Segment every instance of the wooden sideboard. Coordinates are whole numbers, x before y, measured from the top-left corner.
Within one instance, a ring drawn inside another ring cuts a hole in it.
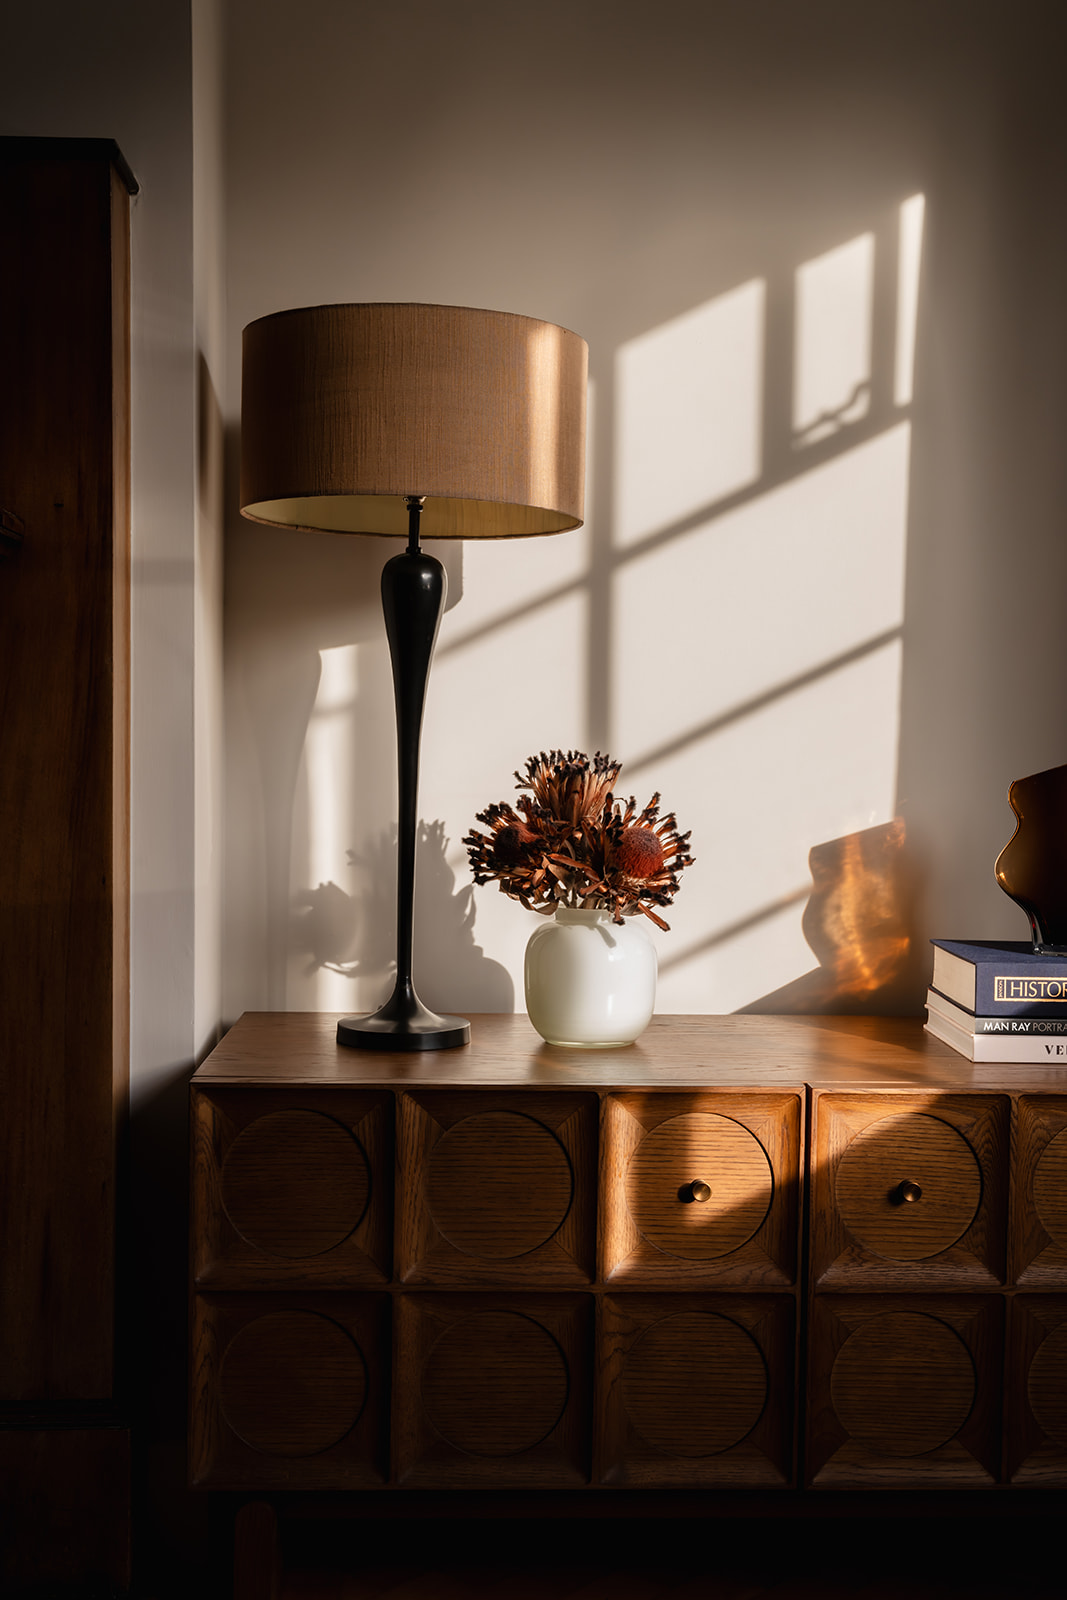
[[[193,1078],[191,1482],[267,1500],[291,1491],[354,1492],[383,1506],[416,1491],[558,1491],[635,1505],[644,1491],[761,1491],[770,1505],[834,1489],[1025,1491],[1067,1484],[1067,1071],[1060,1067],[972,1066],[905,1019],[658,1017],[634,1047],[586,1052],[544,1046],[523,1016],[475,1016],[469,1047],[424,1055],[379,1055],[338,1049],[331,1014],[246,1014]]]

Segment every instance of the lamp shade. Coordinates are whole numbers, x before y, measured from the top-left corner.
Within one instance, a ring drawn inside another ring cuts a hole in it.
[[[241,510],[249,520],[306,530],[405,536],[408,530],[407,496],[426,496],[419,535],[428,538],[483,538],[557,533],[580,526],[584,515],[584,450],[587,356],[585,340],[561,327],[522,315],[449,306],[376,303],[327,305],[286,311],[258,319],[245,328],[243,348]]]

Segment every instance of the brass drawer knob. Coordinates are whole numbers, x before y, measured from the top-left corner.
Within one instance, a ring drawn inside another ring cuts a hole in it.
[[[701,1203],[707,1202],[711,1197],[712,1191],[710,1185],[701,1180],[694,1180],[686,1186],[685,1192],[688,1199]]]
[[[896,1204],[918,1203],[922,1196],[922,1190],[919,1184],[910,1180],[903,1180],[894,1191],[893,1198]]]

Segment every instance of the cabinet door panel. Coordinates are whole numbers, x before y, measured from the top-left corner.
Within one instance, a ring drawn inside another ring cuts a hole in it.
[[[456,1093],[405,1094],[399,1102],[397,1139],[397,1274],[406,1284],[490,1286],[496,1284],[571,1285],[592,1281],[595,1184],[596,1098],[589,1095]]]
[[[989,1486],[998,1480],[1000,1455],[998,1423],[1002,1352],[1002,1303],[998,1297],[913,1297],[819,1296],[813,1304],[809,1341],[807,1460],[808,1481],[817,1486]]]
[[[390,1144],[391,1098],[359,1091],[213,1091],[193,1092],[193,1133],[194,1277],[201,1287],[260,1288],[288,1285],[373,1285],[389,1278],[392,1171]]]
[[[1020,1096],[1017,1106],[1016,1153],[1010,1247],[1010,1268],[1013,1280],[1023,1287],[1067,1289],[1067,1097],[1060,1095]]]
[[[1018,1296],[1010,1307],[1008,1374],[1005,1413],[1008,1476],[1011,1482],[1035,1487],[1067,1485],[1067,1296]]]
[[[1007,1096],[948,1096],[832,1093],[813,1096],[812,1171],[812,1282],[821,1287],[889,1287],[925,1289],[944,1287],[990,1287],[1004,1282],[1009,1106]]]
[[[603,1483],[645,1487],[786,1486],[792,1479],[793,1404],[795,1363],[794,1306],[791,1296],[678,1295],[669,1297],[626,1293],[604,1297],[599,1338],[600,1359],[597,1403],[598,1477]]]
[[[387,1470],[385,1442],[389,1376],[389,1306],[387,1296],[297,1295],[198,1295],[194,1311],[193,1387],[191,1400],[190,1471],[193,1484],[214,1488],[329,1489],[369,1487],[384,1481]]]
[[[634,1092],[607,1097],[603,1114],[600,1256],[603,1279],[617,1286],[783,1286],[796,1280],[801,1104],[798,1094]]]
[[[398,1481],[410,1487],[576,1487],[588,1481],[592,1299],[584,1295],[451,1295],[426,1292],[397,1298],[394,1372],[394,1434]]]

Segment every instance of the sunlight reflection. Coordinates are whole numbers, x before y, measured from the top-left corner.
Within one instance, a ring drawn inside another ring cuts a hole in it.
[[[871,349],[874,257],[874,237],[869,232],[801,266],[796,272],[796,328],[793,413],[794,430],[805,444],[812,443],[865,416],[870,408]]]
[[[347,882],[346,852],[349,847],[358,806],[351,731],[353,711],[359,687],[358,645],[350,644],[322,650],[319,685],[304,745],[307,881],[293,886],[295,893],[309,890],[341,900],[341,916],[345,914],[348,899],[336,885]],[[303,986],[302,1003],[325,1009],[344,1008],[352,1003],[351,978],[319,965]]]
[[[904,424],[788,483],[625,564],[614,578],[617,650],[612,668],[618,707],[614,737],[619,756],[628,764],[749,700],[900,625],[902,618],[910,425]],[[647,618],[656,596],[670,594],[671,627],[655,630],[654,656],[633,642],[648,635]]]
[[[901,204],[899,218],[898,296],[897,311],[894,398],[897,405],[909,404],[913,397],[913,380],[925,199],[922,194],[916,194]]]
[[[765,284],[754,280],[622,345],[616,357],[616,542],[625,545],[694,512],[755,481],[760,471],[763,336]]]

